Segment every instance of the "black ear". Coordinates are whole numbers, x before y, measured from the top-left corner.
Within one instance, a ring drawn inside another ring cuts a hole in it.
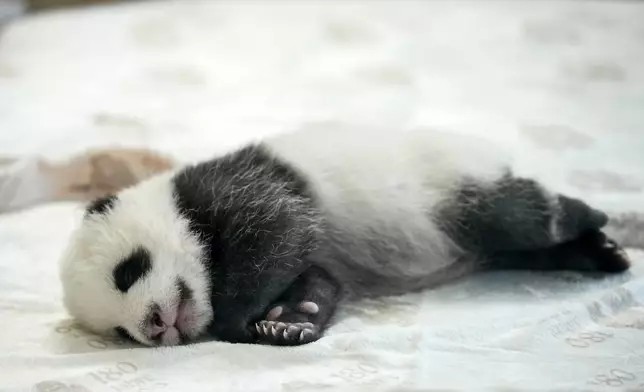
[[[108,210],[112,208],[115,202],[119,199],[114,195],[108,195],[94,200],[87,205],[85,213],[85,216],[96,214],[104,214],[108,212]]]

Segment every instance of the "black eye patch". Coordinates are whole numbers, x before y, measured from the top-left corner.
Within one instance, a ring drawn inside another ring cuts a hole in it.
[[[140,247],[135,250],[126,258],[121,261],[113,270],[113,275],[115,284],[118,290],[124,293],[128,291],[133,284],[138,280],[145,276],[152,267],[150,253],[144,248]]]

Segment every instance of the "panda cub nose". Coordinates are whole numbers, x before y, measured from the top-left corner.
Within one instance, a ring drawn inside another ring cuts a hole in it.
[[[147,326],[147,335],[151,340],[156,341],[160,340],[165,332],[170,328],[174,326],[176,319],[176,312],[165,312],[158,309],[152,312]]]

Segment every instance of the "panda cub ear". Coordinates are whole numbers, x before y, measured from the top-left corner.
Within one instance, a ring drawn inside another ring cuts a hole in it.
[[[85,217],[92,215],[101,214],[106,214],[114,205],[118,199],[116,195],[111,194],[106,196],[101,197],[94,200],[87,205],[85,212]]]

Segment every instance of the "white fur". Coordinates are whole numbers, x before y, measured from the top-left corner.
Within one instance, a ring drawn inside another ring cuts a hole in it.
[[[267,142],[274,152],[305,173],[320,200],[325,218],[346,237],[359,241],[376,233],[394,246],[413,246],[416,255],[403,260],[394,260],[381,268],[380,273],[391,276],[427,277],[451,265],[458,250],[430,217],[441,205],[464,177],[474,178],[483,183],[498,180],[511,163],[510,157],[485,140],[471,136],[426,129],[394,132],[382,129],[358,130],[354,128],[320,125],[301,132],[277,136]],[[358,264],[362,257],[353,257]]]
[[[360,249],[361,240],[376,233],[390,241],[393,247],[411,245],[414,256],[406,260],[397,260],[384,267],[384,275],[418,277],[439,276],[451,262],[452,244],[429,217],[463,176],[492,181],[500,177],[508,163],[504,156],[481,140],[470,137],[425,130],[412,132],[358,131],[342,127],[315,127],[302,132],[279,135],[266,141],[273,152],[303,172],[312,185],[322,207],[324,217],[340,231],[342,237]],[[116,326],[123,326],[139,340],[147,342],[137,331],[148,304],[155,302],[167,306],[175,306],[174,280],[176,276],[182,277],[194,292],[199,318],[192,335],[197,336],[213,317],[209,302],[210,288],[201,262],[202,254],[197,241],[187,230],[187,222],[178,215],[172,196],[171,172],[153,178],[121,193],[112,212],[94,216],[84,221],[74,235],[62,263],[61,274],[65,295],[65,303],[71,314],[96,332],[109,332]],[[112,272],[115,265],[136,247],[141,245],[152,252],[152,270],[124,295],[114,287]],[[367,265],[369,256],[365,253],[362,259]]]
[[[111,333],[116,326],[125,327],[132,336],[145,343],[150,343],[138,330],[149,304],[156,302],[163,308],[173,309],[178,305],[176,277],[182,277],[193,291],[196,310],[195,324],[188,335],[194,337],[200,334],[213,317],[209,299],[210,289],[203,265],[200,246],[187,229],[187,222],[177,214],[172,196],[171,173],[166,173],[146,181],[121,193],[111,213],[93,215],[84,220],[74,234],[61,264],[61,278],[63,283],[65,304],[70,313],[88,328],[99,333]],[[152,268],[144,278],[136,282],[127,293],[121,293],[115,288],[112,272],[117,263],[132,252],[138,246],[143,246],[152,253]]]

